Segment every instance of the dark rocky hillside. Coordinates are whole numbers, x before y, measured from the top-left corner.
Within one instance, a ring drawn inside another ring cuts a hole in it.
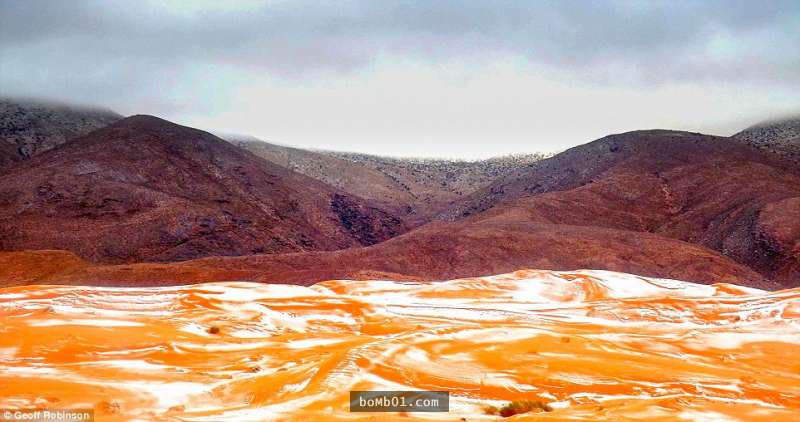
[[[119,114],[101,109],[13,99],[0,99],[0,170],[5,165],[31,157],[60,145],[69,140],[108,125],[122,118]]]
[[[800,115],[788,118],[766,121],[750,127],[734,135],[733,138],[756,148],[762,151],[776,156],[786,160],[796,166],[800,166]]]
[[[149,116],[135,116],[127,118],[11,167],[7,173],[0,176],[0,250],[65,249],[89,260],[103,262],[172,261],[215,255],[233,255],[338,249],[372,244],[400,234],[405,230],[403,224],[390,213],[320,182],[259,158],[208,133]]]
[[[693,133],[657,130],[632,132],[610,136],[569,150],[550,159],[534,164],[528,172],[521,171],[509,175],[453,205],[443,218],[457,220],[466,218],[474,224],[491,221],[514,222],[524,221],[585,227],[601,227],[651,233],[700,245],[716,251],[759,272],[765,277],[795,286],[800,269],[799,245],[800,219],[796,218],[796,208],[800,195],[800,169],[783,160],[729,139]]]

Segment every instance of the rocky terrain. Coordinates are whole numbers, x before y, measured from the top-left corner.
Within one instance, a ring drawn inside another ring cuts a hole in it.
[[[23,159],[20,155],[15,143],[5,142],[0,141],[0,172],[2,172],[4,168],[10,165],[15,162],[19,161]]]
[[[401,215],[407,215],[413,213],[418,207],[415,201],[415,195],[395,180],[380,171],[335,156],[326,152],[306,150],[268,143],[254,138],[230,137],[225,138],[260,157],[273,163],[290,169],[366,199],[374,201],[394,210]]]
[[[387,212],[364,201],[280,166],[265,161],[208,133],[149,116],[133,116],[74,140],[60,147],[36,156],[0,175],[0,250],[65,249],[94,262],[174,261],[207,256],[337,249],[374,244],[404,232],[403,223]]]
[[[427,217],[449,203],[489,184],[503,175],[526,168],[531,164],[543,160],[547,155],[538,153],[504,156],[475,161],[461,160],[398,158],[355,153],[337,152],[329,152],[328,154],[371,168],[384,174],[412,194],[423,218]]]
[[[759,272],[764,276],[794,286],[800,273],[800,256],[798,252],[800,221],[796,217],[796,207],[800,192],[800,169],[781,159],[728,139],[693,133],[669,131],[638,131],[607,137],[569,150],[552,158],[534,164],[530,170],[513,173],[455,203],[441,218],[466,221],[470,224],[528,222],[595,228],[606,228],[654,234],[697,244],[716,251]]]
[[[767,153],[775,155],[782,158],[795,165],[800,167],[800,115],[788,118],[766,121],[750,127],[734,135],[734,139],[745,143]]]
[[[459,160],[399,158],[376,156],[372,155],[318,150],[312,151],[273,144],[247,137],[227,136],[229,140],[263,158],[359,196],[379,202],[405,216],[409,222],[423,223],[439,210],[454,200],[488,184],[503,175],[545,158],[544,154],[513,155],[473,161]]]
[[[800,409],[800,380],[795,357],[800,350],[800,289],[767,292],[728,284],[703,285],[602,271],[557,272],[526,270],[509,274],[427,283],[374,280],[330,280],[310,287],[232,282],[157,288],[105,288],[78,286],[28,286],[0,289],[0,318],[4,335],[0,337],[0,408],[93,408],[98,421],[160,420],[245,421],[268,420],[385,421],[434,420],[498,420],[522,410],[508,421],[686,420],[717,421],[794,421]],[[368,413],[358,419],[348,410],[351,390],[448,390],[449,413]]]
[[[0,98],[0,173],[7,164],[26,159],[58,146],[72,139],[108,125],[122,118],[119,114],[103,109],[16,99]]]

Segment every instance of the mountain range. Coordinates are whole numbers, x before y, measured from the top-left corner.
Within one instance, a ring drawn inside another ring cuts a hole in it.
[[[533,154],[470,162],[443,160],[415,160],[293,148],[235,136],[220,137],[150,116],[110,119],[104,126],[51,139],[56,131],[48,120],[31,115],[24,118],[1,116],[9,134],[21,132],[12,126],[27,122],[26,142],[6,136],[0,140],[5,156],[18,155],[0,167],[0,251],[0,284],[85,283],[113,285],[155,285],[209,281],[243,280],[307,284],[328,279],[392,277],[396,279],[438,280],[495,274],[526,268],[562,270],[601,269],[705,283],[727,282],[770,289],[800,285],[800,167],[791,152],[798,150],[798,118],[759,123],[730,138],[669,130],[646,130],[610,135],[549,157]],[[21,156],[18,145],[22,145],[33,154]],[[65,120],[89,121],[89,117],[73,116]]]

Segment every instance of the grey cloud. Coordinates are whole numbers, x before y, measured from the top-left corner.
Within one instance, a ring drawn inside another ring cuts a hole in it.
[[[675,80],[730,81],[793,84],[800,82],[800,2],[794,1],[568,1],[359,1],[325,2],[311,1],[269,2],[257,7],[192,14],[172,14],[144,2],[4,0],[0,1],[0,91],[33,95],[48,91],[102,97],[109,95],[146,96],[148,88],[156,92],[187,68],[222,65],[289,78],[301,78],[328,72],[347,72],[360,69],[386,54],[432,62],[457,58],[479,59],[513,55],[591,82],[656,84]]]

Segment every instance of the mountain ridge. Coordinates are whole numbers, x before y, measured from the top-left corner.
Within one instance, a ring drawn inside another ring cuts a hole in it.
[[[459,160],[398,158],[348,152],[304,149],[270,143],[251,137],[229,135],[227,139],[263,158],[365,198],[378,202],[404,216],[413,225],[417,226],[428,221],[432,215],[452,201],[478,188],[488,184],[497,177],[543,158],[544,154],[536,153],[495,157],[483,160]]]
[[[58,248],[72,250],[89,259],[104,262],[128,262],[132,260],[177,260],[213,254],[230,255],[263,251],[328,250],[367,244],[395,235],[405,230],[401,222],[389,213],[310,178],[269,163],[208,133],[182,126],[152,116],[135,115],[60,146],[13,167],[0,177],[0,249]],[[115,242],[114,232],[123,228],[127,239],[122,245]]]

